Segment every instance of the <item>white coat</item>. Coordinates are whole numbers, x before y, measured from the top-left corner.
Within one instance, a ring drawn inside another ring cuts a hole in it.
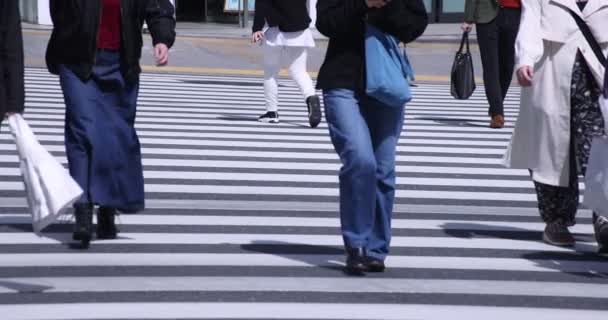
[[[574,0],[523,0],[521,23],[516,42],[516,69],[526,66],[532,66],[535,72],[532,86],[522,88],[520,112],[510,145],[504,158],[504,162],[507,167],[533,170],[533,180],[546,184],[557,186],[567,186],[569,182],[570,121],[571,105],[571,82],[573,65],[578,51],[582,53],[600,87],[603,87],[604,69],[567,9],[571,9],[585,20],[606,55],[608,51],[608,0],[589,0],[582,13]]]
[[[65,168],[38,142],[30,128],[20,114],[15,114],[8,118],[9,124],[17,146],[28,202],[32,216],[33,231],[38,234],[47,226],[57,221],[64,210],[70,206],[82,195],[83,191],[71,177]]]

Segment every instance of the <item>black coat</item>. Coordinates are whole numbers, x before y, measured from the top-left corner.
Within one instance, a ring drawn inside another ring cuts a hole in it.
[[[24,108],[24,65],[22,36],[18,3],[16,0],[0,0],[0,122],[3,120],[7,112],[22,112]]]
[[[267,23],[269,27],[278,27],[281,32],[293,32],[302,31],[308,29],[311,22],[311,19],[308,12],[307,0],[256,0],[255,7],[255,12],[253,28],[253,32],[261,31],[266,23]]]
[[[95,63],[102,0],[50,0],[50,10],[54,28],[48,45],[46,57],[47,65],[50,72],[57,74],[59,65],[64,64],[83,80],[87,80],[90,76]],[[147,22],[154,44],[162,43],[171,48],[175,40],[175,29],[174,8],[169,0],[121,0],[121,63],[123,76],[129,81],[135,80],[141,72],[139,62],[143,45],[142,32],[144,21]]]
[[[388,5],[381,9],[369,9],[365,0],[319,0],[317,4],[317,17],[316,26],[321,33],[330,38],[325,60],[318,75],[317,84],[318,89],[346,89],[359,90],[365,87],[365,52],[364,48],[365,20],[366,16],[369,23],[394,36],[404,43],[408,43],[414,40],[422,34],[428,25],[428,16],[422,0],[392,0]]]

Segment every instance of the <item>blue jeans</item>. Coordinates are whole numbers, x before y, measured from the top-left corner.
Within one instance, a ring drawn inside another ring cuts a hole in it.
[[[346,248],[365,248],[369,257],[384,260],[389,252],[391,233],[391,219],[395,193],[395,167],[396,149],[403,125],[404,107],[391,107],[383,105],[361,93],[346,89],[334,89],[324,91],[325,114],[332,142],[342,162],[339,178],[340,184],[340,210],[342,234]]]

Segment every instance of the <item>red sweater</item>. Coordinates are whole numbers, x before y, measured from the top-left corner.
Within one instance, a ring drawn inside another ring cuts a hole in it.
[[[121,0],[102,0],[102,10],[98,41],[98,49],[109,49],[116,50],[120,49],[121,37]]]
[[[500,6],[507,8],[517,8],[517,9],[521,8],[521,0],[500,0]]]

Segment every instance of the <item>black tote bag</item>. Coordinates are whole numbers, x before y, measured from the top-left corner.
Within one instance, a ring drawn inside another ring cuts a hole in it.
[[[452,68],[451,75],[451,94],[454,98],[463,100],[467,99],[472,95],[476,88],[472,56],[471,57],[468,32],[464,32],[462,38],[459,50],[456,54]],[[465,49],[465,43],[466,45],[466,52]]]

